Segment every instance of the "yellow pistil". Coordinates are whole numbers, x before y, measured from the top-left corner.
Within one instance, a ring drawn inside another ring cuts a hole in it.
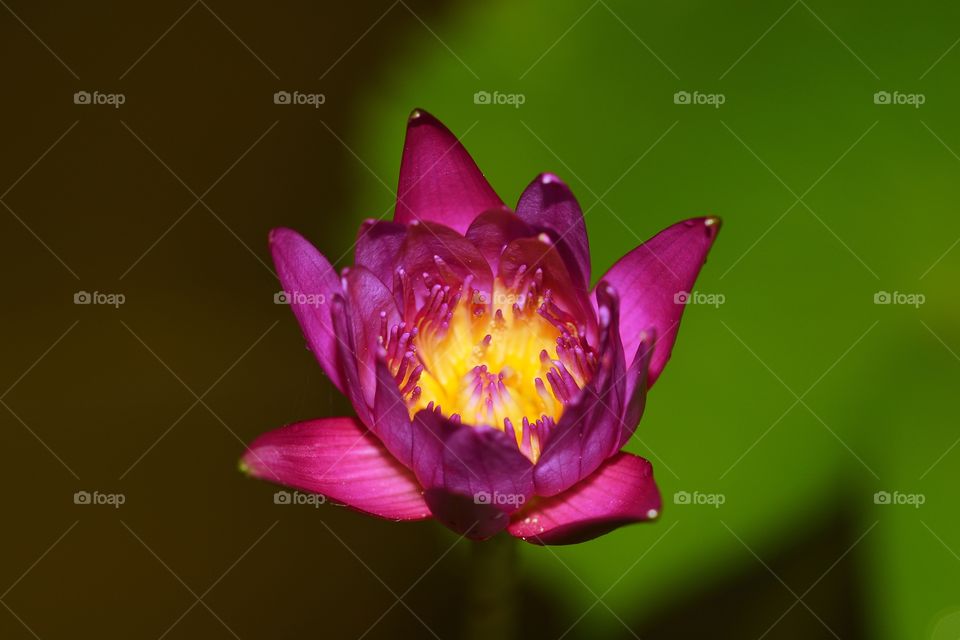
[[[534,422],[544,416],[558,421],[564,405],[557,397],[545,377],[553,366],[550,361],[557,358],[556,342],[561,330],[536,312],[543,299],[526,300],[511,293],[498,281],[489,310],[475,316],[470,304],[460,303],[454,311],[445,331],[422,331],[417,339],[417,353],[425,368],[418,382],[421,392],[410,407],[411,415],[433,403],[447,416],[457,415],[466,423],[492,426],[504,431],[506,419],[513,423],[519,445],[522,435],[520,427],[524,418]],[[544,361],[540,356],[545,350],[551,359]]]

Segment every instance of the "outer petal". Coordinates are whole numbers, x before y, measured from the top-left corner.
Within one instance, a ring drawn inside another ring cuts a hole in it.
[[[411,473],[390,456],[380,443],[356,419],[339,417],[301,422],[261,435],[251,445],[241,461],[245,469],[252,476],[325,496],[359,511],[384,518],[399,520],[414,520],[427,518],[430,514],[421,489]]]
[[[625,353],[634,355],[640,341],[640,333],[651,328],[655,329],[658,339],[649,367],[648,385],[652,386],[664,367],[671,353],[685,305],[678,296],[690,291],[720,228],[720,218],[704,217],[684,221],[671,226],[623,257],[602,277],[620,292],[623,301],[622,312],[621,335]]]
[[[619,453],[606,462],[591,476],[556,497],[537,499],[526,508],[514,514],[508,532],[531,543],[553,545],[578,543],[597,537],[623,525],[657,518],[661,508],[661,497],[654,481],[651,464],[646,460],[628,453]]]
[[[417,413],[414,419],[416,438],[413,466],[417,478],[426,489],[426,500],[435,517],[449,527],[471,538],[484,539],[504,529],[509,524],[509,514],[521,507],[533,494],[532,464],[518,450],[516,446],[504,432],[488,427],[455,424],[434,412],[425,410]]]
[[[550,436],[534,469],[534,479],[537,495],[544,496],[556,495],[591,474],[608,458],[618,451],[624,428],[622,419],[625,405],[625,360],[619,338],[619,314],[616,292],[601,282],[597,289],[600,317],[600,338],[598,370],[582,391],[579,398],[565,410],[555,430]]]
[[[574,275],[582,288],[587,289],[590,284],[590,253],[587,233],[581,208],[570,190],[556,175],[545,173],[538,176],[525,190],[521,196],[517,206],[517,215],[533,227],[550,235],[564,259],[572,275]]]
[[[441,223],[454,229],[462,235],[476,216],[486,210],[502,206],[502,202],[458,139],[438,120],[423,110],[417,109],[412,112],[409,120],[401,164],[396,211],[394,222],[409,223],[417,220]]]
[[[316,248],[294,230],[278,228],[271,231],[269,239],[270,247],[281,284],[291,301],[291,307],[302,329],[309,347],[332,382],[343,392],[345,388],[344,379],[339,365],[336,342],[331,315],[331,303],[333,296],[341,291],[340,280],[330,264]]]
[[[393,275],[397,266],[400,249],[406,234],[406,225],[381,220],[367,219],[360,227],[357,237],[354,263],[369,268],[386,286],[391,287],[393,283]]]

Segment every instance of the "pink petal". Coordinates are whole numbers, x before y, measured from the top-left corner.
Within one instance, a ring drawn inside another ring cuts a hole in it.
[[[428,518],[430,514],[419,485],[409,471],[392,458],[380,443],[354,418],[337,417],[313,420],[294,424],[261,435],[252,443],[242,459],[243,468],[252,476],[305,491],[317,493],[359,511],[384,518],[398,520],[415,520]]]
[[[340,280],[330,264],[315,247],[293,230],[278,228],[271,231],[269,239],[270,248],[281,284],[290,301],[290,305],[302,329],[309,347],[332,382],[343,392],[345,388],[339,364],[331,315],[330,303],[334,294],[341,291]]]
[[[591,267],[587,231],[580,206],[570,190],[556,175],[545,173],[538,176],[525,190],[521,196],[517,206],[517,215],[537,230],[547,232],[553,240],[579,285],[585,289],[589,287]]]
[[[636,353],[642,331],[654,329],[658,338],[649,368],[648,385],[652,386],[663,369],[670,356],[685,306],[677,296],[690,292],[720,228],[720,218],[705,217],[687,220],[676,224],[661,232],[620,259],[602,278],[618,291],[622,302],[622,320],[620,329],[625,353],[630,356]]]
[[[396,209],[394,222],[409,223],[417,220],[434,222],[446,225],[462,235],[476,216],[484,211],[502,206],[502,202],[457,138],[438,120],[423,110],[413,110],[409,120],[401,165]]]
[[[507,532],[534,544],[555,545],[579,543],[602,535],[624,525],[656,518],[661,511],[661,497],[654,481],[651,464],[646,460],[628,453],[619,453],[610,459],[591,476],[556,497],[536,499],[526,508],[514,514]]]

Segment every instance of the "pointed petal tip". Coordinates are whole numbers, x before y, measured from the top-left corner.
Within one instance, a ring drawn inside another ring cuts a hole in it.
[[[709,236],[714,237],[718,234],[722,226],[722,219],[718,216],[708,216],[701,219],[703,225]]]
[[[421,108],[414,108],[408,116],[408,126],[429,120],[437,120],[428,112]]]
[[[538,181],[544,185],[558,183],[563,184],[559,177],[552,173],[546,172],[539,174]]]
[[[248,448],[243,455],[238,461],[237,466],[239,472],[248,478],[257,479],[265,479],[268,474],[264,472],[264,462],[259,457],[257,453],[252,448]]]
[[[284,227],[275,227],[270,230],[268,234],[268,244],[273,245],[279,241],[285,236],[289,234],[295,234],[296,232],[291,229]]]
[[[551,193],[555,198],[564,198],[566,197],[573,198],[570,188],[560,177],[553,173],[545,172],[538,175],[534,182],[539,184],[542,189],[547,193]]]

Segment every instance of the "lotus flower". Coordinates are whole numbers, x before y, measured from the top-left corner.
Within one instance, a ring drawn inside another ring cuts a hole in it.
[[[590,253],[582,211],[568,187],[553,174],[541,174],[524,190],[514,211],[506,207],[454,135],[428,113],[416,109],[407,123],[394,221],[368,220],[360,228],[353,266],[338,274],[324,256],[297,232],[282,228],[271,231],[270,246],[281,282],[310,349],[335,386],[351,400],[357,416],[313,419],[266,433],[252,442],[240,465],[249,475],[325,496],[361,512],[397,521],[433,518],[470,538],[483,539],[502,531],[537,544],[564,544],[588,540],[625,524],[657,518],[662,502],[649,461],[621,450],[633,433],[644,410],[646,395],[669,359],[684,306],[678,295],[690,290],[721,225],[713,216],[677,222],[624,256],[590,289]]]

